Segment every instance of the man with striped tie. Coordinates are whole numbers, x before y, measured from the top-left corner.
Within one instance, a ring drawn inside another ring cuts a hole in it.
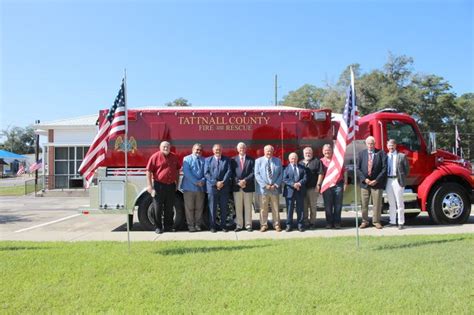
[[[387,178],[387,167],[386,162],[387,158],[385,152],[382,150],[375,149],[375,138],[371,136],[368,136],[365,141],[367,148],[359,153],[357,164],[357,175],[360,179],[361,193],[361,199],[362,221],[360,228],[363,229],[369,227],[368,206],[370,197],[372,197],[373,205],[373,215],[372,224],[378,229],[382,229],[381,220],[382,198],[384,187],[385,189]]]
[[[281,232],[279,210],[279,196],[281,189],[283,173],[282,161],[278,158],[273,156],[274,152],[274,148],[270,145],[266,145],[264,148],[264,155],[255,161],[255,178],[258,184],[259,190],[260,190],[261,200],[260,223],[261,227],[260,231],[264,232],[268,230],[268,212],[269,203],[271,204],[273,225],[277,232]]]

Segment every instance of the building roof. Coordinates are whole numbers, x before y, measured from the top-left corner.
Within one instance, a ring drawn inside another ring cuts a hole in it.
[[[98,116],[98,114],[93,114],[95,115],[90,115],[71,118],[63,119],[52,121],[45,122],[35,125],[36,128],[43,129],[53,129],[54,127],[71,126],[75,127],[82,126],[95,126]],[[45,128],[48,127],[50,128]]]

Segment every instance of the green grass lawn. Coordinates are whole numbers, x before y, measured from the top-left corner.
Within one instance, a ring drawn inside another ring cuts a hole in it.
[[[7,313],[214,313],[430,313],[473,313],[474,234],[456,235],[380,237],[361,237],[361,248],[357,251],[354,238],[320,238],[285,240],[162,242],[134,242],[128,255],[127,243],[105,242],[54,243],[16,242],[0,242],[0,313]]]
[[[0,187],[0,196],[16,196],[25,195],[25,190],[26,188],[26,194],[32,193],[35,191],[35,187],[34,182],[30,182],[25,185],[26,184],[22,184],[10,186],[6,186]],[[42,187],[39,183],[36,188],[37,191],[40,191]]]

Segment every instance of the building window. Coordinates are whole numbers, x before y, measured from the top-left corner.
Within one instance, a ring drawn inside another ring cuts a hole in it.
[[[82,187],[82,182],[80,174],[78,173],[78,169],[82,162],[83,158],[89,147],[79,146],[75,147],[55,147],[55,159],[54,164],[55,168],[55,188],[77,188],[79,182],[80,186],[78,187]]]

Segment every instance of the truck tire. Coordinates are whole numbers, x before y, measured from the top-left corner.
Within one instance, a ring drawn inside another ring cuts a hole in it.
[[[186,216],[185,215],[184,200],[183,195],[180,193],[176,193],[175,203],[174,210],[175,214],[174,219],[174,226],[175,230],[180,231],[187,230]]]
[[[445,183],[434,189],[436,189],[431,200],[430,209],[430,216],[433,221],[438,224],[461,224],[466,222],[470,216],[471,208],[470,200],[464,188],[460,185],[456,183]]]
[[[148,230],[150,231],[155,229],[155,226],[152,213],[153,209],[153,201],[152,197],[148,194],[146,194],[146,195],[141,201],[138,206],[138,218],[140,223],[144,230]]]

